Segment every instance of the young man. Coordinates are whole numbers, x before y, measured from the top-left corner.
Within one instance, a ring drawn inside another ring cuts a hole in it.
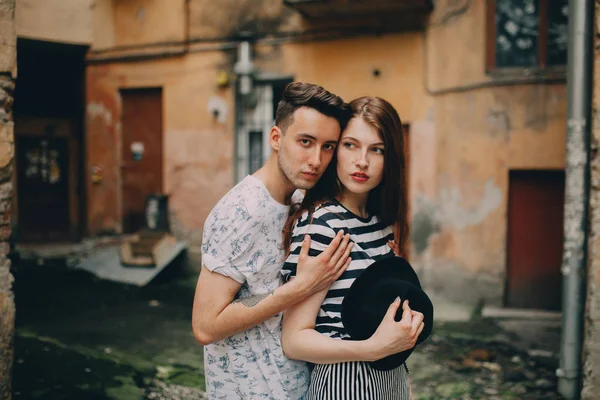
[[[296,279],[280,286],[280,270],[285,257],[282,247],[282,230],[288,215],[291,198],[296,189],[311,189],[322,175],[332,158],[341,132],[350,116],[350,112],[343,100],[317,85],[296,82],[288,85],[277,109],[275,125],[270,132],[270,142],[273,152],[264,166],[253,175],[245,178],[223,197],[211,212],[205,223],[202,249],[203,263],[195,294],[192,319],[193,331],[197,340],[205,346],[205,371],[207,392],[210,399],[299,399],[306,393],[309,382],[309,372],[305,363],[289,360],[283,354],[281,346],[281,311],[327,287],[341,275],[348,266],[351,247],[348,236],[340,232],[325,251],[316,257],[309,257],[310,238],[305,238],[300,255]]]

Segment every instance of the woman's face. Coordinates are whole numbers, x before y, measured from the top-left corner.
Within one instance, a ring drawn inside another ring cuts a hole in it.
[[[343,132],[337,150],[337,175],[342,184],[347,191],[352,193],[361,194],[367,193],[378,185],[381,181],[383,177],[384,163],[384,143],[377,130],[372,126],[368,124],[360,117],[356,117],[351,119],[346,128]]]

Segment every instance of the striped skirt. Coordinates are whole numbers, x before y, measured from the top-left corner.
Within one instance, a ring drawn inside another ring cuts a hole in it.
[[[310,387],[306,399],[311,400],[410,400],[410,390],[407,371],[404,365],[388,371],[380,371],[372,368],[367,362],[345,362],[334,364],[321,364],[315,365],[311,375]]]

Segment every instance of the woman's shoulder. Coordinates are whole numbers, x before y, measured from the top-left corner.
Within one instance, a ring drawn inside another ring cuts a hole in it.
[[[343,207],[335,200],[330,200],[324,202],[320,204],[315,208],[314,215],[315,218],[321,218],[325,220],[336,219],[344,219],[343,215],[346,211],[344,207]]]
[[[294,229],[294,236],[301,234],[320,233],[322,234],[326,231],[331,232],[327,235],[335,236],[335,231],[330,222],[335,219],[340,219],[339,215],[335,214],[340,210],[337,210],[334,202],[323,202],[315,207],[314,209],[304,211],[297,220]]]
[[[297,222],[297,225],[303,225],[317,222],[323,225],[328,225],[328,221],[330,221],[333,219],[340,219],[342,218],[340,214],[344,210],[336,202],[332,201],[328,201],[321,203],[310,210],[305,210],[300,216]]]

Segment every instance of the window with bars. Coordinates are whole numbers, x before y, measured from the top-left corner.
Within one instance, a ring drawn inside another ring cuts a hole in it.
[[[543,69],[566,65],[567,59],[568,25],[568,0],[488,0],[487,17],[487,54],[486,67],[488,71],[523,68],[532,69]]]
[[[255,103],[250,107],[241,102],[237,103],[240,108],[236,141],[236,167],[235,178],[237,182],[260,168],[266,161],[271,151],[269,140],[269,133],[274,123],[277,106],[282,97],[285,86],[292,80],[284,79],[278,81],[266,82],[257,82],[254,89]]]

